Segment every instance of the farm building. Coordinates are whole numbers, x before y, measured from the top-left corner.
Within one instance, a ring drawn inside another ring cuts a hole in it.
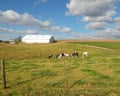
[[[18,42],[16,40],[12,39],[8,41],[10,44],[18,44]]]
[[[22,38],[22,42],[27,43],[51,43],[55,41],[54,37],[51,35],[27,35]]]

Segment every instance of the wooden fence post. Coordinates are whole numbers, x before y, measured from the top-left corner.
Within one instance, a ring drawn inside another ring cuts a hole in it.
[[[6,81],[5,68],[4,59],[1,59],[1,67],[2,79],[3,87],[5,90],[6,86]]]

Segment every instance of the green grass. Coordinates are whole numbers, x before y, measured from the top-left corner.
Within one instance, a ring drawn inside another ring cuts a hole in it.
[[[7,89],[2,89],[2,86],[0,86],[0,96],[119,96],[120,94],[120,82],[119,84],[120,78],[120,52],[115,50],[106,50],[82,45],[78,43],[79,44],[67,43],[61,43],[57,42],[59,43],[47,44],[17,44],[19,45],[3,44],[1,42],[0,51],[0,55],[1,53],[0,58],[5,58],[6,73],[7,85]],[[57,59],[55,58],[55,54],[61,52],[70,53],[75,51],[77,51],[80,55],[80,57],[76,58],[71,58],[73,57],[67,58],[65,60],[65,65],[64,63],[61,59]],[[89,52],[89,57],[85,59],[83,59],[81,54],[84,50]],[[53,53],[53,58],[51,59],[47,59],[47,57],[49,53]],[[1,77],[0,78],[0,85],[2,85]],[[8,55],[5,54],[7,53]],[[1,76],[1,72],[0,75]]]
[[[118,50],[120,50],[120,42],[72,42],[75,44],[83,44],[88,45],[97,46],[105,48],[113,49]]]

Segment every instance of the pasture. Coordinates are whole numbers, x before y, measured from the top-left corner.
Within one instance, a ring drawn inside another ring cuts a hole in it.
[[[2,89],[2,84],[1,77],[0,78],[0,96],[119,96],[120,94],[120,48],[119,50],[120,42],[115,43],[111,42],[111,46],[107,47],[109,43],[101,42],[97,42],[98,45],[104,44],[104,46],[99,46],[102,47],[111,49],[113,50],[108,50],[100,48],[94,47],[86,46],[86,44],[81,44],[81,42],[55,42],[57,43],[45,44],[27,44],[21,43],[13,45],[11,44],[0,43],[0,59],[5,59],[7,85],[7,89]],[[65,58],[65,64],[62,59],[58,59],[54,57],[58,53],[66,53],[70,54],[75,51],[78,52],[80,56],[75,58],[69,57],[70,58]],[[86,51],[90,54],[87,58],[82,58],[82,52]],[[47,58],[49,54],[53,54],[53,58],[49,59]],[[115,47],[113,48],[112,44],[119,47],[119,48]],[[94,43],[95,45],[95,42],[91,42]],[[1,72],[0,75],[1,76]]]
[[[120,50],[120,42],[74,42],[74,44],[81,44],[95,46],[105,48],[117,50]]]

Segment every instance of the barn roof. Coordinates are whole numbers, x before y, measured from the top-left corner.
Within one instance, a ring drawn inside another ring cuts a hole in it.
[[[27,35],[22,38],[23,39],[35,39],[44,40],[49,39],[54,36],[50,35]]]

